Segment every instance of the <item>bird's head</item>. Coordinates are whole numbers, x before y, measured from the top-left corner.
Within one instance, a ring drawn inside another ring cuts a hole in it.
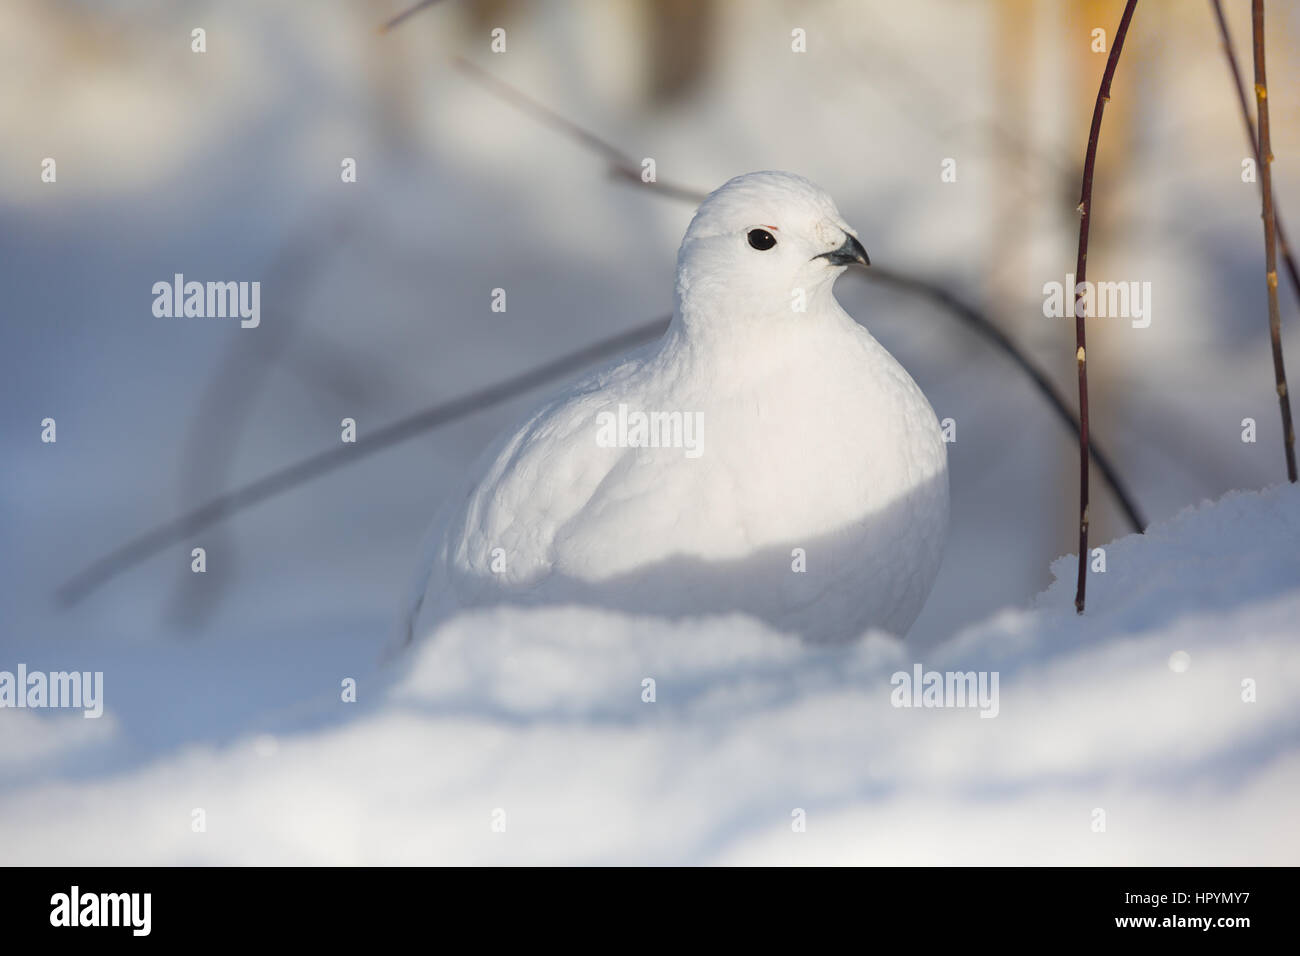
[[[832,280],[851,264],[870,265],[867,253],[828,195],[809,180],[788,172],[765,171],[736,176],[709,195],[697,210],[679,249],[677,269],[677,303],[682,314],[722,314],[738,316],[789,315],[812,309],[829,291]]]

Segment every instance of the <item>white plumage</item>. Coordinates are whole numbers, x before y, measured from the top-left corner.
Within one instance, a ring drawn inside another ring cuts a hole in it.
[[[948,513],[946,452],[934,411],[905,370],[834,299],[830,286],[852,257],[866,263],[862,247],[827,195],[807,179],[783,172],[757,172],[732,179],[702,202],[679,248],[674,317],[663,338],[595,372],[542,405],[524,424],[499,438],[480,461],[469,489],[447,501],[431,529],[408,608],[407,638],[423,636],[460,608],[497,603],[579,603],[671,617],[740,611],[815,640],[851,638],[874,626],[904,635],[924,603],[940,564]],[[645,447],[644,433],[611,431],[622,407],[623,422],[641,413],[700,427],[692,450],[689,431],[664,429],[660,445],[681,439],[677,447]]]

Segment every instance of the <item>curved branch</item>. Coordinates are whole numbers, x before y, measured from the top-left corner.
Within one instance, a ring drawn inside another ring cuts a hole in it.
[[[57,590],[56,599],[65,606],[75,604],[107,581],[191,535],[246,508],[276,496],[323,475],[454,420],[508,400],[554,380],[578,372],[594,362],[663,335],[671,318],[665,316],[575,351],[519,375],[409,416],[378,430],[355,445],[343,445],[312,456],[223,495],[120,546],[74,575]]]
[[[421,11],[436,4],[442,0],[421,0],[419,2],[391,18],[380,27],[378,32],[382,34],[390,31]]]
[[[1137,0],[1127,0],[1108,58],[1094,106],[1085,159],[1079,208],[1080,224],[1075,276],[1076,361],[1077,365],[1080,417],[1079,439],[1080,443],[1080,464],[1079,545],[1077,583],[1075,603],[1077,613],[1082,614],[1085,606],[1089,512],[1088,482],[1090,461],[1085,316],[1082,300],[1086,270],[1094,167],[1104,106],[1110,100],[1110,88]]]
[[[916,278],[874,265],[868,270],[854,272],[868,280],[912,292],[944,308],[990,342],[1016,365],[1035,386],[1064,425],[1077,436],[1080,431],[1080,422],[1049,378],[1026,356],[1004,331],[974,308],[940,287]],[[1094,442],[1089,443],[1091,459],[1110,487],[1125,518],[1135,532],[1142,533],[1146,526],[1146,519],[1108,455]]]
[[[1239,107],[1258,170],[1263,166],[1255,126],[1250,113],[1242,74],[1237,61],[1226,21],[1219,0],[1211,0],[1211,6],[1216,18],[1229,68],[1232,74]],[[1273,197],[1277,244],[1283,259],[1295,297],[1300,303],[1300,274],[1289,246],[1280,213],[1276,208],[1276,197]]]
[[[1275,375],[1275,386],[1279,401],[1283,432],[1284,454],[1288,478],[1291,483],[1297,482],[1297,468],[1295,454],[1295,436],[1281,340],[1280,315],[1277,291],[1278,280],[1276,258],[1277,235],[1271,175],[1273,156],[1271,149],[1270,121],[1265,63],[1264,13],[1263,0],[1252,0],[1253,52],[1258,121],[1258,142],[1256,151],[1259,158],[1259,178],[1262,196],[1262,216],[1264,223],[1266,282],[1271,350]]]
[[[510,105],[524,112],[590,151],[602,156],[606,161],[611,175],[626,182],[648,186],[668,197],[699,204],[708,194],[682,185],[662,180],[645,184],[641,177],[641,167],[635,159],[601,137],[548,107],[463,57],[455,56],[451,60],[456,67],[476,82]]]

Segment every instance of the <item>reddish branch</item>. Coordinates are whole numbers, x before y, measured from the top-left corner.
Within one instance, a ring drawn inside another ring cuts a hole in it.
[[[1248,103],[1243,76],[1240,70],[1221,5],[1220,0],[1211,0],[1211,6],[1216,18],[1229,68],[1234,80],[1234,86],[1247,135],[1253,151],[1257,169],[1262,165],[1258,139]],[[1274,196],[1273,200],[1277,242],[1296,299],[1300,303],[1300,274],[1288,242],[1282,218]]]
[[[1137,0],[1127,0],[1109,55],[1094,107],[1086,152],[1079,209],[1080,223],[1078,250],[1075,274],[1076,359],[1078,374],[1080,421],[1080,492],[1078,573],[1075,603],[1077,614],[1084,612],[1088,561],[1088,540],[1089,518],[1088,484],[1090,460],[1089,445],[1089,413],[1087,385],[1085,316],[1082,295],[1085,280],[1094,169],[1103,109],[1110,96],[1110,88]]]
[[[1273,156],[1271,151],[1269,109],[1265,65],[1264,20],[1263,0],[1252,0],[1252,17],[1254,65],[1258,121],[1257,155],[1263,208],[1269,326],[1276,387],[1280,408],[1283,430],[1284,452],[1289,482],[1298,481],[1294,446],[1295,438],[1281,342],[1276,246],[1276,221],[1271,180],[1271,167]]]

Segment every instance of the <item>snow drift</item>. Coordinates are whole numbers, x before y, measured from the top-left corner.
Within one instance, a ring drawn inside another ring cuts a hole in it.
[[[1057,581],[1029,609],[1007,610],[922,654],[883,634],[835,648],[806,646],[741,615],[673,622],[582,607],[487,610],[456,618],[414,652],[357,679],[359,704],[340,701],[344,657],[303,637],[285,640],[257,666],[284,703],[274,713],[246,715],[246,730],[228,739],[211,726],[159,746],[114,690],[141,658],[138,649],[106,658],[106,715],[100,722],[70,714],[0,711],[0,860],[6,863],[895,863],[1298,864],[1300,846],[1293,805],[1300,788],[1300,661],[1295,648],[1300,600],[1300,489],[1284,486],[1257,493],[1236,493],[1106,547],[1106,572],[1092,574],[1087,615],[1072,611],[1073,558],[1056,562]],[[891,679],[919,663],[926,671],[997,672],[1000,700],[995,720],[968,708],[895,707]],[[212,678],[210,662],[196,668],[188,651],[165,655],[139,690]],[[43,649],[43,666],[79,651]]]

